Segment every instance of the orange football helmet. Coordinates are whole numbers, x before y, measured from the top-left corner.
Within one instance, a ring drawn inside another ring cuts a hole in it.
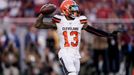
[[[66,16],[70,16],[70,17],[74,18],[79,15],[79,7],[75,1],[73,0],[65,0],[61,3],[60,8],[61,12]],[[74,16],[74,12],[77,12],[76,16],[75,14]]]

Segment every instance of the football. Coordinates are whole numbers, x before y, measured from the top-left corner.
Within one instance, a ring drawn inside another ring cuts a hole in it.
[[[52,4],[46,4],[42,6],[40,10],[40,14],[41,13],[44,15],[48,15],[53,13],[56,9],[56,5]]]

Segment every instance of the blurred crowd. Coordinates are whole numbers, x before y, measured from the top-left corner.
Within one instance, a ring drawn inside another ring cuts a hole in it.
[[[107,18],[116,19],[133,19],[134,17],[134,9],[133,11],[134,4],[134,0],[76,0],[80,7],[80,11],[82,15],[86,15],[91,23],[95,28],[100,29],[107,32],[113,33],[115,36],[108,38],[95,36],[84,31],[82,31],[82,35],[80,51],[82,57],[81,60],[81,68],[80,75],[134,75],[134,68],[133,70],[134,62],[134,24],[132,23],[126,23],[122,22],[114,23],[92,23],[92,21],[96,21],[98,19],[109,19]],[[63,75],[63,71],[59,62],[57,55],[57,53],[59,49],[59,41],[58,36],[55,30],[37,30],[37,29],[33,27],[31,23],[26,26],[25,23],[22,25],[16,24],[12,24],[8,25],[9,29],[8,27],[4,29],[0,28],[0,75]],[[0,0],[0,21],[6,17],[16,18],[17,17],[25,18],[28,17],[37,17],[39,13],[40,7],[46,3],[52,3],[58,6],[59,8],[59,6],[62,1],[63,0]],[[58,7],[57,9],[56,13],[59,13],[59,9]],[[2,26],[1,24],[0,27]]]
[[[33,27],[29,27],[23,37],[24,45],[22,45],[21,41],[21,37],[20,34],[22,33],[18,33],[18,32],[20,28],[17,28],[16,25],[12,25],[10,31],[10,33],[7,33],[7,31],[1,31],[0,34],[0,52],[1,56],[0,63],[0,72],[4,74],[1,75],[20,75],[21,73],[22,68],[24,68],[23,70],[23,74],[26,75],[60,75],[62,73],[61,70],[60,66],[56,53],[55,45],[56,41],[55,40],[54,31],[50,30],[46,34],[46,39],[41,36],[38,35],[38,33],[37,29]],[[45,42],[46,44],[46,48],[45,45],[43,43]],[[24,48],[20,48],[23,46]],[[23,63],[24,61],[24,65]],[[22,49],[24,50],[21,50]],[[22,53],[23,52],[25,53]]]
[[[83,14],[87,15],[87,18],[88,16],[90,20],[95,20],[97,18],[133,18],[134,16],[133,5],[134,7],[134,1],[132,0],[74,0],[79,4],[81,12],[81,14]],[[0,17],[6,16],[13,17],[34,17],[38,15],[39,13],[40,7],[45,4],[48,3],[52,3],[56,5],[58,7],[60,6],[60,3],[64,0],[0,0]],[[58,10],[58,8],[56,9]]]

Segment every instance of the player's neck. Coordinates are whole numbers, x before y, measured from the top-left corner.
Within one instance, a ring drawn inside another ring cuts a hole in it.
[[[76,18],[72,18],[68,16],[65,16],[67,20],[74,20]]]

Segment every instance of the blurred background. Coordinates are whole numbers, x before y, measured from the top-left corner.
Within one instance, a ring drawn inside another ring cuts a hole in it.
[[[57,51],[59,42],[58,37],[56,30],[38,30],[32,26],[35,22],[38,15],[39,15],[39,11],[41,6],[47,3],[52,3],[56,5],[57,5],[57,11],[54,13],[59,13],[59,7],[60,3],[64,0],[0,0],[0,75],[63,75],[63,72],[57,56]],[[115,34],[115,36],[111,38],[108,38],[100,37],[90,34],[85,31],[82,31],[82,35],[80,51],[82,57],[81,60],[81,66],[80,75],[134,75],[134,68],[133,70],[134,62],[134,0],[76,0],[80,7],[81,16],[82,15],[86,15],[88,17],[89,23],[90,24],[94,27],[98,29]],[[50,21],[50,14],[43,19],[46,21]]]

